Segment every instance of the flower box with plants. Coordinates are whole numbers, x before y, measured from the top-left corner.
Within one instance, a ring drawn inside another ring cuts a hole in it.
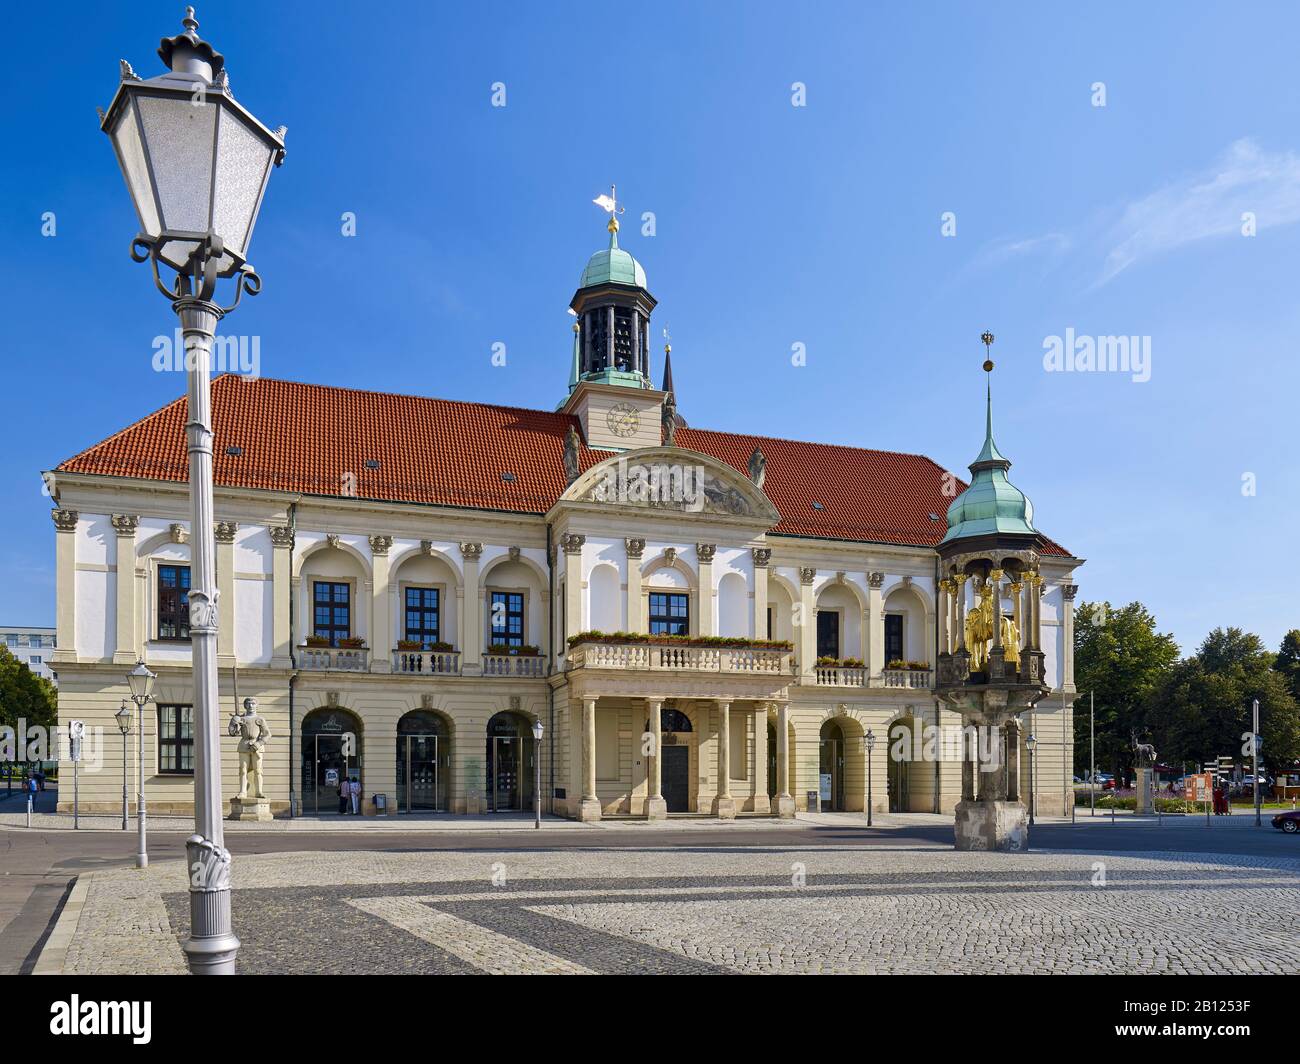
[[[423,651],[439,653],[451,652],[454,648],[450,642],[440,641],[426,644],[418,640],[397,640],[396,650],[410,652],[419,652]]]
[[[540,652],[539,646],[531,645],[514,646],[506,644],[492,644],[487,647],[485,652],[489,654],[517,656],[538,656]]]
[[[818,667],[829,668],[837,668],[860,669],[864,667],[864,663],[861,659],[851,658],[845,658],[841,659],[827,656],[823,656],[818,658],[816,663]]]
[[[366,646],[366,640],[361,637],[347,637],[339,639],[338,643],[339,649],[348,649],[353,650],[364,649]]]
[[[886,670],[895,671],[929,671],[930,667],[929,664],[923,661],[907,661],[900,659],[894,659],[887,663]]]
[[[593,630],[571,635],[567,641],[569,648],[584,643],[598,643],[622,645],[637,644],[689,647],[791,651],[793,646],[789,640],[760,640],[737,637],[709,636],[691,636],[622,632],[609,633]]]
[[[329,648],[330,642],[328,638],[313,635],[305,637],[305,647],[314,649],[321,648]]]

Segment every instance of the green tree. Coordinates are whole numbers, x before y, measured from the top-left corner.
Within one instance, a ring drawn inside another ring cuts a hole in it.
[[[1124,771],[1132,766],[1132,732],[1145,730],[1145,711],[1152,692],[1164,682],[1179,657],[1179,649],[1171,634],[1157,632],[1155,617],[1138,601],[1116,609],[1107,603],[1081,603],[1075,610],[1074,646],[1075,654],[1075,686],[1079,693],[1075,708],[1075,765],[1085,772],[1090,763],[1088,695],[1095,697],[1096,762],[1099,770]]]
[[[52,730],[57,720],[57,691],[53,684],[34,673],[5,647],[0,646],[0,725],[16,729],[20,718],[28,728],[38,725]]]
[[[1259,698],[1264,762],[1273,765],[1300,758],[1300,706],[1289,688],[1285,671],[1278,668],[1278,656],[1266,650],[1259,637],[1232,627],[1211,631],[1194,656],[1179,663],[1150,698],[1147,716],[1162,761],[1202,763],[1224,755],[1245,762],[1250,750],[1243,736],[1252,733],[1252,701]]]
[[[1293,629],[1284,636],[1274,667],[1282,676],[1294,698],[1300,701],[1300,629]]]

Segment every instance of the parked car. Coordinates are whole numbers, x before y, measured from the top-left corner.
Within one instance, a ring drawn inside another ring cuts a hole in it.
[[[1286,833],[1293,834],[1300,832],[1300,810],[1289,810],[1274,816],[1271,821],[1273,827],[1277,828]]]

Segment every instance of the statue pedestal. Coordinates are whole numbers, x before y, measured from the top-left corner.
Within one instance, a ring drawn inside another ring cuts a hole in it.
[[[1027,810],[1021,802],[995,800],[991,801],[962,801],[957,804],[955,812],[955,849],[965,851],[986,851],[1021,852],[1029,850],[1029,836]]]
[[[228,819],[234,821],[273,821],[269,799],[249,796],[243,798],[235,797],[230,800],[230,813]]]
[[[1152,792],[1152,768],[1148,766],[1138,766],[1137,770],[1136,791],[1136,804],[1135,811],[1139,814],[1155,814]]]

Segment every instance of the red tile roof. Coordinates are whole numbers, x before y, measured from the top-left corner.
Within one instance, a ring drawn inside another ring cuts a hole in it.
[[[216,485],[308,494],[544,514],[564,491],[563,447],[569,425],[580,428],[575,417],[563,413],[354,390],[305,383],[222,375],[212,382]],[[921,546],[935,546],[946,530],[945,513],[951,498],[942,491],[943,468],[921,456],[681,427],[674,442],[713,457],[744,473],[755,446],[767,459],[764,490],[782,516],[773,533],[833,539]],[[187,400],[183,397],[62,463],[57,471],[182,482],[189,477],[184,432]],[[584,470],[609,455],[582,447],[580,463]],[[1067,554],[1053,544],[1049,553]]]

